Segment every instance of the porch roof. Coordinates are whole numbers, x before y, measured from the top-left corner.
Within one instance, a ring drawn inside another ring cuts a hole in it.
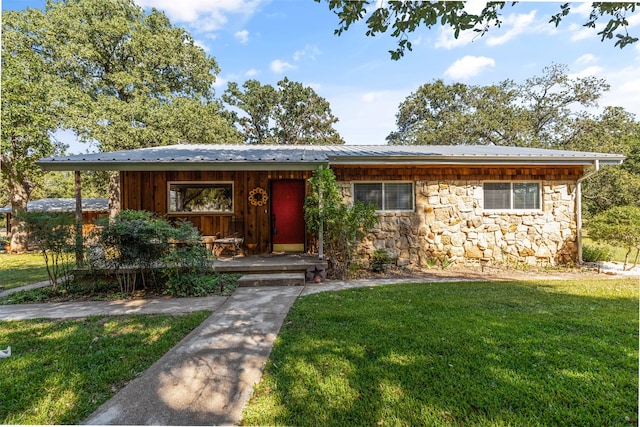
[[[110,152],[74,155],[39,159],[38,163],[44,171],[77,170],[114,170],[118,171],[153,170],[311,170],[330,165],[363,165],[406,164],[417,165],[456,164],[497,165],[501,164],[538,165],[593,165],[596,161],[602,164],[620,164],[626,157],[616,154],[510,147],[465,145],[461,146],[387,146],[337,145],[329,146],[245,145],[182,145],[175,145]]]
[[[27,211],[34,212],[74,212],[76,208],[76,200],[72,198],[47,198],[27,202]],[[108,199],[104,198],[82,198],[82,210],[85,212],[108,212]],[[0,207],[0,213],[12,213],[12,207],[8,206],[4,207]]]

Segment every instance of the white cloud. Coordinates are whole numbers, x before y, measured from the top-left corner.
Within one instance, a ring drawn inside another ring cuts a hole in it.
[[[235,38],[242,44],[247,44],[249,40],[249,32],[246,30],[240,30],[242,31],[237,31],[234,35]]]
[[[583,78],[594,76],[599,77],[603,77],[604,72],[604,68],[599,66],[590,66],[574,73],[569,73],[568,76],[570,79],[574,79]]]
[[[154,7],[165,12],[172,22],[185,23],[192,25],[202,31],[214,31],[219,29],[228,22],[228,15],[234,15],[251,16],[256,12],[263,0],[182,0],[178,1],[174,0],[134,0],[137,4],[143,7],[148,8]]]
[[[305,57],[307,57],[312,60],[316,60],[316,57],[321,54],[320,49],[315,45],[307,44],[303,49],[298,51],[294,52],[293,56],[293,60],[297,62],[298,61]]]
[[[479,33],[477,33],[472,30],[463,31],[459,33],[459,37],[456,39],[454,36],[454,30],[449,27],[443,27],[441,26],[438,31],[438,36],[435,43],[436,48],[452,49],[456,47],[464,46],[473,42],[475,39],[480,37]]]
[[[495,67],[495,60],[491,58],[482,56],[479,57],[475,56],[466,56],[456,61],[445,71],[444,75],[454,80],[466,80],[479,74],[487,68]]]
[[[588,28],[578,24],[573,23],[569,25],[568,29],[571,36],[571,41],[578,41],[588,39],[593,37],[604,27],[602,26],[596,25],[596,29]]]
[[[576,4],[578,5],[571,4],[571,15],[576,14],[582,17],[589,17],[592,10],[592,3],[588,2],[581,2]]]
[[[617,70],[607,70],[603,71],[603,76],[611,86],[610,91],[605,93],[602,97],[600,104],[602,106],[612,105],[613,106],[624,106],[625,110],[635,114],[636,119],[640,119],[640,66],[630,66]]]
[[[221,88],[225,86],[231,79],[225,79],[218,75],[219,76],[216,76],[215,80],[212,86],[217,89],[217,88]]]
[[[259,71],[255,69],[251,68],[253,69],[249,69],[245,74],[246,77],[253,77],[259,74]]]
[[[618,69],[608,69],[604,67],[594,66],[590,66],[577,72],[567,75],[572,79],[591,76],[605,79],[610,86],[609,92],[604,92],[599,102],[599,107],[610,106],[623,106],[625,110],[636,115],[636,119],[640,118],[640,65],[632,65]]]
[[[501,31],[507,29],[501,36],[492,36],[492,31],[490,31],[487,36],[487,46],[497,46],[506,43],[518,35],[524,33],[537,31],[537,26],[534,25],[536,12],[535,9],[528,14],[511,14],[504,18],[500,29],[494,29],[495,32]]]
[[[598,57],[592,54],[585,54],[576,59],[575,63],[579,65],[584,65],[592,63],[598,62]]]
[[[285,61],[278,59],[275,60],[273,60],[270,64],[270,68],[272,72],[279,74],[296,68],[297,67]]]

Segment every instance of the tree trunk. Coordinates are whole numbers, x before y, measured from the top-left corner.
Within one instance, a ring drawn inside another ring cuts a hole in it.
[[[27,250],[27,234],[24,228],[23,222],[17,220],[17,216],[19,212],[26,211],[29,197],[29,193],[25,187],[9,179],[9,192],[11,199],[12,214],[11,219],[11,230],[10,243],[12,252],[23,252]]]
[[[114,218],[121,209],[120,198],[120,173],[117,171],[113,172],[113,171],[109,173],[109,212],[110,218]]]

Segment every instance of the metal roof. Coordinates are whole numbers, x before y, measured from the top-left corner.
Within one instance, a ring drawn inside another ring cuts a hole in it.
[[[476,164],[480,165],[503,164],[590,165],[597,161],[603,164],[619,164],[626,158],[622,155],[600,153],[497,146],[404,146],[372,145],[368,146],[352,145],[313,146],[261,145],[174,145],[121,151],[43,158],[37,162],[43,170],[261,170],[313,170],[325,165],[340,164],[414,164]]]
[[[28,202],[27,207],[27,211],[32,212],[74,212],[76,208],[76,200],[73,198],[46,198]],[[104,198],[82,198],[82,208],[83,212],[95,211],[102,212],[108,211],[108,199]],[[12,209],[10,205],[5,207],[0,207],[0,213],[11,213]]]

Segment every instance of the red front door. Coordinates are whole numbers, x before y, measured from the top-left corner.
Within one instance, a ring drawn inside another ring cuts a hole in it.
[[[271,183],[272,243],[274,252],[304,252],[305,236],[304,209],[305,189],[305,180],[273,180]]]

